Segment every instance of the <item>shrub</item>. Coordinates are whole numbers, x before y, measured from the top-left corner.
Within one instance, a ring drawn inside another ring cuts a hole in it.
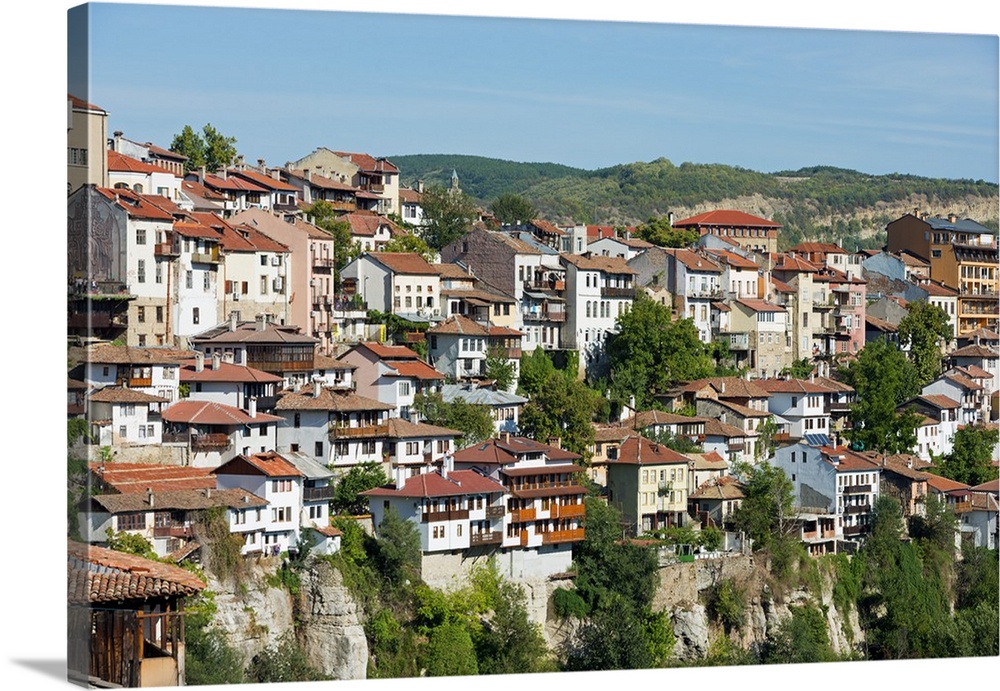
[[[708,590],[708,614],[723,626],[727,632],[742,627],[744,622],[746,605],[746,596],[742,589],[738,587],[732,579],[725,579]]]
[[[589,613],[590,609],[586,603],[575,590],[561,588],[557,588],[553,594],[553,604],[556,615],[561,618],[574,617],[584,619]]]

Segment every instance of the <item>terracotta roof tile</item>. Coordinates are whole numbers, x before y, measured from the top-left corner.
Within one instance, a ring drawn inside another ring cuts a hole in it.
[[[214,469],[210,472],[217,475],[224,474],[245,474],[245,466],[249,465],[260,474],[269,477],[301,477],[305,475],[289,461],[274,451],[254,454],[249,456],[239,455]]]
[[[302,387],[300,392],[286,392],[281,395],[275,406],[275,410],[280,411],[309,410],[321,410],[345,412],[352,411],[377,411],[394,409],[393,405],[385,403],[359,395],[349,390],[342,390],[323,387],[317,396],[313,395],[315,383]]]
[[[397,274],[420,275],[438,275],[437,269],[425,260],[420,254],[413,253],[370,252],[362,256],[367,256],[382,264]]]
[[[639,435],[635,435],[628,438],[620,445],[618,459],[609,463],[625,465],[639,464],[643,465],[691,463],[692,459],[664,445],[653,442]]]
[[[209,474],[210,468],[203,467],[138,464],[92,462],[88,465],[90,472],[94,474],[95,478],[121,493],[144,492],[151,488],[154,492],[177,490],[212,488],[216,487],[216,480]]]
[[[122,154],[113,150],[108,150],[107,154],[108,158],[108,172],[123,172],[152,174],[157,173],[171,175],[176,177],[173,172],[162,167],[145,162]]]
[[[610,274],[631,275],[637,275],[638,271],[629,266],[624,258],[620,257],[590,256],[570,254],[560,254],[560,262],[572,264],[581,270],[594,271],[599,271]]]
[[[427,334],[454,334],[484,336],[489,335],[489,330],[480,324],[459,314],[455,314],[433,327],[427,329]]]
[[[297,188],[293,186],[272,177],[253,170],[246,170],[231,169],[227,172],[230,177],[235,176],[248,180],[260,186],[269,190],[289,192],[298,192]]]
[[[401,488],[389,485],[361,492],[361,494],[372,497],[391,497],[424,498],[458,496],[474,494],[501,494],[507,491],[502,485],[472,470],[452,470],[447,473],[447,478],[443,477],[440,472],[423,473],[407,478]]]
[[[195,595],[208,585],[185,569],[133,555],[71,541],[68,545],[68,602],[75,604],[104,604],[143,601]]]
[[[164,511],[168,510],[191,511],[203,510],[219,506],[234,508],[256,508],[268,505],[267,501],[242,488],[228,489],[217,489],[213,487],[197,489],[171,490],[162,491],[152,490],[152,504],[147,492],[143,491],[120,494],[93,495],[90,502],[112,514],[132,512]]]
[[[207,357],[202,371],[196,371],[196,360],[192,359],[184,363],[180,369],[180,382],[233,382],[256,383],[278,383],[283,382],[283,378],[251,367],[225,362],[219,362],[219,370],[213,369],[211,359]]]
[[[697,271],[702,271],[714,273],[722,273],[722,267],[716,262],[689,249],[666,248],[664,253],[673,257],[677,261],[683,264],[688,270]]]
[[[388,431],[387,438],[410,439],[432,437],[460,437],[463,433],[454,429],[423,423],[415,423],[399,418],[390,418],[386,424]]]
[[[741,299],[737,299],[735,302],[748,308],[755,312],[786,312],[786,309],[782,306],[769,303],[763,300],[743,298]]]
[[[179,422],[198,425],[222,425],[229,426],[255,424],[284,421],[281,417],[258,412],[254,418],[239,408],[210,401],[183,400],[175,403],[162,411],[162,419],[169,422]]]
[[[421,360],[405,360],[403,361],[388,361],[385,363],[394,369],[400,377],[417,379],[426,381],[433,380],[444,380],[446,376]]]
[[[179,366],[181,360],[192,356],[195,351],[182,349],[153,347],[134,347],[109,344],[100,344],[87,350],[86,361],[93,364],[175,364]]]
[[[333,153],[346,159],[358,166],[361,171],[366,172],[397,173],[400,171],[397,166],[387,159],[383,158],[376,158],[364,153],[354,153],[335,151]]]
[[[168,221],[172,222],[174,218],[172,214],[158,205],[151,203],[142,196],[129,190],[123,189],[97,188],[97,192],[106,198],[116,203],[131,217],[152,220]]]
[[[774,229],[781,229],[781,224],[748,214],[744,212],[733,210],[714,210],[676,221],[672,224],[674,228],[706,226],[761,228]]]
[[[165,398],[148,394],[127,387],[115,386],[106,386],[89,394],[88,399],[93,402],[120,403],[161,403],[170,402]]]
[[[550,461],[567,460],[578,460],[580,455],[565,449],[540,443],[526,437],[510,436],[509,439],[495,437],[475,445],[457,451],[454,456],[455,462],[478,463],[505,464],[514,463],[521,454],[535,453],[542,452]]]

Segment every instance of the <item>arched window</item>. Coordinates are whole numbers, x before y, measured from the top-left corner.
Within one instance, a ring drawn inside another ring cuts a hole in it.
[[[143,192],[143,188],[141,184],[137,183],[133,185],[133,191],[137,194],[142,194]]]
[[[591,302],[587,300],[586,305],[586,317],[590,318],[591,314]]]

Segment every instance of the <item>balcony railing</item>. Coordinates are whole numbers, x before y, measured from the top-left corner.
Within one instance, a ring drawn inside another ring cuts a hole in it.
[[[335,266],[335,260],[331,258],[323,257],[319,257],[313,256],[312,261],[312,265],[316,267],[327,267],[331,268]]]
[[[553,292],[561,292],[565,290],[565,280],[526,280],[524,283],[524,289],[529,291],[533,290],[537,290]]]
[[[194,536],[194,532],[191,526],[180,524],[174,524],[167,526],[156,526],[153,530],[153,534],[155,538],[190,538]]]
[[[585,504],[579,504],[558,505],[554,504],[550,506],[550,514],[551,518],[564,518],[581,517],[585,515]]]
[[[688,287],[684,295],[689,298],[722,298],[722,292],[720,288],[702,287],[694,288]]]
[[[636,292],[634,287],[601,287],[601,298],[621,298],[634,299]]]
[[[228,434],[214,433],[205,434],[193,435],[190,440],[190,444],[192,451],[221,451],[230,447],[232,442]]]
[[[487,519],[493,519],[502,518],[505,514],[505,508],[502,506],[487,506],[485,510],[485,514]]]
[[[729,346],[731,350],[749,350],[751,346],[750,338],[748,333],[729,333]]]
[[[351,439],[380,437],[387,436],[389,431],[387,425],[368,425],[357,427],[344,427],[331,424],[329,427],[329,437],[335,439]]]
[[[856,536],[862,534],[864,531],[864,526],[845,526],[842,533],[846,536]]]
[[[971,501],[961,501],[953,503],[953,509],[955,513],[966,513],[972,511],[972,505]]]
[[[191,262],[202,263],[219,263],[220,259],[219,252],[217,249],[210,252],[200,252],[192,253],[191,258]]]
[[[870,513],[871,509],[871,506],[867,504],[862,505],[855,505],[847,506],[843,509],[845,514],[855,514]]]
[[[527,321],[540,321],[565,322],[566,318],[566,312],[561,310],[551,310],[544,307],[543,308],[534,310],[527,308],[522,309],[523,318]]]
[[[843,488],[843,494],[859,494],[870,493],[872,490],[872,485],[868,484],[863,485],[848,485]]]
[[[471,545],[498,544],[502,542],[502,534],[496,530],[492,532],[471,533],[470,540]]]
[[[304,501],[315,501],[332,500],[334,495],[334,487],[330,486],[323,486],[319,487],[307,487],[303,489],[303,497]]]
[[[467,520],[469,517],[469,509],[449,509],[444,511],[428,512],[424,513],[421,519],[423,523],[456,520]]]
[[[532,508],[533,509],[527,509],[515,510],[510,512],[512,522],[519,523],[532,521],[536,519],[537,513],[536,509]]]
[[[543,545],[548,544],[555,544],[569,542],[582,541],[584,538],[584,528],[574,529],[542,533],[542,541]]]
[[[154,256],[165,257],[174,257],[179,256],[179,249],[175,249],[173,243],[169,242],[165,242],[163,243],[158,243],[154,245]]]

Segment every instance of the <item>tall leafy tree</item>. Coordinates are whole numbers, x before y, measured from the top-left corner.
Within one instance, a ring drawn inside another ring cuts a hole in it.
[[[497,388],[506,391],[515,383],[516,363],[509,359],[503,349],[499,348],[492,348],[487,351],[485,363],[485,376],[495,381]]]
[[[629,310],[617,318],[618,332],[609,337],[605,350],[608,360],[612,398],[625,403],[633,395],[639,407],[648,407],[656,394],[664,391],[676,382],[693,380],[714,375],[715,366],[708,346],[700,341],[697,330],[690,319],[671,321],[670,309],[639,292]]]
[[[857,392],[857,402],[851,406],[850,416],[853,426],[846,434],[851,441],[867,450],[876,450],[891,454],[911,452],[916,443],[916,430],[922,418],[911,410],[898,411],[900,405],[919,393],[920,385],[918,370],[897,347],[882,338],[867,344],[843,372],[844,380]]]
[[[518,382],[518,392],[527,396],[532,396],[540,390],[551,374],[558,372],[552,360],[543,348],[536,348],[530,353],[521,355],[520,372]]]
[[[594,439],[593,419],[603,397],[592,390],[582,381],[568,378],[558,371],[549,375],[540,389],[523,408],[519,420],[523,433],[544,444],[552,437],[561,438],[561,446],[586,458],[590,455],[589,448]]]
[[[786,540],[793,525],[793,519],[794,488],[791,481],[781,468],[765,463],[760,463],[748,471],[748,476],[743,489],[745,498],[733,515],[733,523],[753,541],[755,549],[763,549],[774,546]]]
[[[538,212],[529,202],[519,195],[511,193],[504,193],[492,201],[489,208],[491,212],[501,224],[510,225],[530,220],[538,216]]]
[[[368,502],[367,497],[360,495],[361,492],[381,486],[389,482],[380,464],[375,462],[367,462],[353,467],[338,481],[334,489],[333,506],[336,511],[344,514],[359,515],[368,512]]]
[[[943,461],[934,471],[945,477],[973,486],[987,482],[997,477],[997,469],[992,463],[994,452],[1000,439],[1000,432],[996,429],[987,428],[981,425],[963,427],[954,434],[952,451],[946,455]]]
[[[386,252],[407,253],[415,253],[420,255],[429,262],[433,262],[435,257],[435,252],[429,247],[424,239],[414,234],[409,233],[391,238],[384,246],[382,251]]]
[[[202,129],[200,135],[189,125],[185,125],[180,133],[175,135],[170,146],[170,150],[186,156],[185,170],[189,172],[204,167],[211,172],[225,168],[231,165],[237,154],[235,137],[227,136],[218,131],[215,127],[208,123]]]
[[[460,449],[476,444],[493,436],[495,429],[491,413],[489,408],[457,399],[451,402],[445,402],[441,393],[427,393],[414,396],[414,409],[424,421],[430,424],[446,427],[462,432],[462,437],[456,441]]]
[[[941,371],[942,350],[952,337],[953,330],[949,322],[949,316],[942,308],[924,301],[908,302],[908,314],[899,322],[898,333],[901,347],[909,347],[908,357],[915,366],[921,384],[930,383]]]
[[[670,223],[668,217],[662,216],[649,218],[646,223],[640,224],[636,229],[636,237],[661,247],[675,248],[686,247],[696,242],[699,237],[699,231],[692,229],[675,229]]]
[[[469,232],[473,223],[478,217],[478,211],[471,199],[463,192],[449,189],[439,186],[431,186],[425,190],[421,202],[426,223],[422,231],[423,238],[431,249],[438,250]]]

